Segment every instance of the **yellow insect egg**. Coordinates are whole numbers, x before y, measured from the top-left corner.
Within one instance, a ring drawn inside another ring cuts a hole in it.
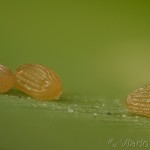
[[[142,88],[140,88],[136,90],[130,94],[128,95],[127,100],[127,105],[129,112],[140,115],[150,117],[150,85],[149,85],[147,86],[146,86]]]
[[[6,92],[11,89],[14,85],[15,79],[13,73],[7,66],[1,65],[0,66],[0,93],[2,93]]]
[[[62,93],[62,84],[60,79],[56,73],[54,71],[47,67],[39,64],[24,64],[16,69],[16,80],[15,87],[21,91],[29,95],[34,98],[44,100],[48,100],[59,99]]]

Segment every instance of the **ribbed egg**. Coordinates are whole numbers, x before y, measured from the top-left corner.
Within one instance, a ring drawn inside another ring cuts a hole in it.
[[[59,77],[54,71],[47,67],[39,64],[24,64],[17,68],[16,71],[15,75],[16,77],[15,87],[19,90],[29,95],[34,98],[44,100],[48,100],[59,99],[62,93],[62,85],[61,81]]]
[[[140,115],[150,117],[150,85],[149,85],[147,86],[146,86],[142,88],[140,88],[136,90],[130,94],[128,95],[127,100],[127,105],[129,112]]]
[[[15,80],[13,72],[6,66],[2,65],[0,65],[0,93],[3,93],[9,91],[14,85]]]

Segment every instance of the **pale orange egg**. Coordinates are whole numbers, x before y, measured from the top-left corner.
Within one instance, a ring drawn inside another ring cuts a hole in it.
[[[62,83],[60,79],[56,73],[54,71],[47,67],[39,64],[24,64],[17,68],[16,71],[15,75],[16,77],[15,87],[19,90],[25,93],[34,98],[44,100],[50,100],[59,99],[62,93]]]
[[[6,66],[2,65],[0,65],[0,93],[3,93],[8,91],[14,86],[15,80],[13,72]]]
[[[130,94],[128,95],[127,100],[127,105],[129,112],[139,115],[150,117],[150,85],[149,85],[147,86],[146,86],[142,88],[140,88],[136,90]]]

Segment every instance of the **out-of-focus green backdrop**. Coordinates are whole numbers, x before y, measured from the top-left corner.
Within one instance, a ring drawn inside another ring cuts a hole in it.
[[[149,57],[150,53],[150,17],[149,3],[141,1],[69,1],[59,1],[0,1],[0,63],[8,65],[10,68],[14,69],[21,64],[28,63],[40,63],[49,66],[61,76],[63,82],[64,92],[71,93],[77,93],[95,95],[107,98],[115,98],[126,97],[129,92],[138,87],[150,83],[150,71],[149,67],[150,61]]]
[[[99,0],[87,1],[78,0],[74,1],[63,1],[59,0],[55,1],[35,1],[31,0],[23,1],[6,1],[0,0],[0,64],[5,64],[15,71],[18,66],[25,63],[39,63],[50,67],[59,74],[63,83],[63,94],[71,97],[67,100],[63,97],[58,103],[52,102],[41,103],[28,100],[21,100],[13,95],[1,95],[0,100],[0,150],[31,150],[68,149],[85,149],[89,150],[104,149],[123,148],[120,141],[133,140],[145,140],[149,142],[149,129],[146,128],[150,121],[143,118],[138,120],[138,116],[130,116],[122,106],[128,94],[135,89],[150,83],[150,6],[148,1],[133,1],[129,0],[125,1],[109,0],[103,1]],[[105,102],[101,104],[99,100],[95,102],[93,97],[102,98]],[[81,116],[76,113],[69,115],[76,110],[85,112]],[[117,102],[113,103],[117,98],[120,99],[119,106]],[[144,123],[146,126],[137,127],[138,124]],[[133,149],[142,149],[137,144]],[[125,148],[129,149],[134,147],[125,145]],[[100,116],[100,119],[95,120],[95,116]],[[76,96],[72,103],[72,95]],[[96,110],[100,114],[92,113]],[[131,121],[135,122],[136,126],[130,122]],[[48,108],[56,108],[56,111]],[[114,144],[120,144],[117,148]],[[92,96],[92,100],[88,99]],[[145,148],[143,143],[142,148]]]

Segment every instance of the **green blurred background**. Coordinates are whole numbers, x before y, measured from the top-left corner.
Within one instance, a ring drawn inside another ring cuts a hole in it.
[[[99,0],[87,1],[63,1],[59,0],[55,1],[32,1],[1,1],[0,3],[0,63],[7,65],[14,70],[20,65],[26,63],[38,63],[46,65],[50,67],[58,73],[62,80],[63,84],[63,90],[64,94],[75,94],[88,96],[101,97],[109,102],[117,98],[122,99],[122,104],[129,93],[137,88],[150,83],[150,10],[150,6],[148,1],[130,0],[125,1],[109,0],[103,1]],[[121,127],[117,126],[108,127],[106,122],[95,122],[91,124],[86,120],[73,120],[69,117],[68,121],[72,127],[75,122],[76,124],[75,131],[71,134],[72,128],[68,128],[66,139],[71,139],[69,138],[77,129],[81,133],[81,137],[76,134],[75,139],[79,139],[78,145],[82,145],[80,139],[87,136],[86,141],[92,140],[88,136],[94,136],[97,132],[98,126],[102,128],[102,130],[98,130],[96,137],[98,140],[92,143],[91,148],[88,143],[87,146],[81,146],[82,148],[91,149],[102,137],[106,137],[105,142],[101,142],[102,147],[106,149],[106,141],[113,135],[117,136],[115,131],[119,129],[118,134],[120,130],[123,136],[125,134],[129,138],[128,134],[135,135],[134,130],[131,130],[127,132],[122,129],[122,127],[126,129],[129,127],[122,125]],[[33,126],[35,120],[39,124],[37,115],[31,110],[27,111],[18,107],[12,118],[18,123],[19,119],[25,123],[27,121],[31,121]],[[55,125],[59,128],[59,124],[62,124],[62,128],[59,129],[57,133],[59,138],[59,132],[64,134],[66,124],[56,115],[57,117]],[[3,121],[1,127],[5,127],[6,123],[12,123],[4,118],[9,118],[9,113],[7,114],[4,109],[2,109],[1,117]],[[18,131],[16,127],[13,133],[17,132],[17,137],[21,136],[21,131],[25,128],[29,129],[31,125],[26,124]],[[11,134],[11,130],[7,132],[3,132],[2,135],[6,135],[6,144],[3,139],[4,150],[7,142],[7,134]],[[19,115],[16,117],[17,112],[24,114],[25,118],[25,122]],[[61,134],[62,144],[61,139],[57,140],[63,145],[64,140]],[[43,120],[42,116],[40,120],[46,123],[47,116]],[[32,132],[35,133],[39,130],[37,126]],[[95,129],[94,132],[87,132],[90,128]],[[44,127],[45,129],[41,136],[47,131],[48,126]],[[139,137],[142,135],[149,136],[144,134],[147,130],[145,132],[141,131]],[[49,137],[47,134],[46,138],[56,139],[58,137]],[[104,127],[107,127],[107,133],[104,132]],[[31,118],[27,119],[29,114],[32,114]],[[14,109],[7,107],[7,109],[12,111]],[[32,149],[37,149],[37,147],[34,145]],[[55,143],[52,147],[59,146]],[[55,135],[54,129],[51,135]],[[41,140],[35,139],[33,143],[37,141]],[[28,137],[21,137],[25,140]],[[52,120],[54,120],[53,115],[51,115]],[[85,124],[90,124],[86,128]],[[26,135],[26,130],[22,133]],[[71,149],[71,143],[68,148],[69,149]],[[97,145],[98,150],[101,146]],[[64,149],[68,147],[65,144]],[[40,111],[36,114],[40,115]],[[45,112],[41,115],[45,116]],[[12,127],[15,127],[15,122]],[[51,126],[50,122],[47,123]],[[20,146],[25,144],[21,143]]]
[[[108,98],[124,97],[133,89],[142,85],[150,83],[150,72],[149,65],[150,61],[149,56],[150,52],[149,47],[150,49],[150,17],[149,3],[145,1],[102,1],[62,1],[58,0],[58,1],[6,1],[1,1],[0,4],[0,53],[0,63],[5,64],[14,69],[21,64],[28,63],[40,63],[49,66],[61,76],[64,87],[64,92],[97,95]]]

